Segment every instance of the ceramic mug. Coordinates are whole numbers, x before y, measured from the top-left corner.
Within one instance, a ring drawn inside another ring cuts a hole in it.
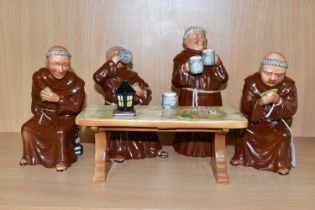
[[[215,64],[215,54],[214,50],[210,49],[206,49],[202,51],[202,55],[204,64],[206,66],[210,66]]]
[[[121,49],[120,51],[119,49],[118,55],[119,57],[119,61],[124,64],[128,64],[132,62],[133,56],[131,52],[129,50],[125,49]]]
[[[202,56],[194,56],[190,57],[189,61],[189,65],[190,73],[194,75],[195,74],[201,74],[203,71],[204,67],[203,60]]]
[[[163,109],[169,109],[176,108],[177,100],[177,96],[175,92],[169,91],[171,92],[165,92],[161,97],[161,102]]]

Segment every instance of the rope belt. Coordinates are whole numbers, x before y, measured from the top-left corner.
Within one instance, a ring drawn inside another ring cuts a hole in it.
[[[290,127],[286,122],[285,120],[281,118],[281,120],[287,128],[291,136],[291,140],[290,142],[292,157],[291,163],[292,167],[296,167],[296,162],[295,147],[293,140],[293,138],[292,131]],[[274,109],[275,105],[276,106],[278,105],[273,104],[271,108],[267,114],[266,113],[265,117],[269,118],[269,117]]]
[[[209,94],[218,93],[222,91],[220,90],[203,90],[192,88],[180,88],[184,90],[191,91],[192,93],[192,107],[198,107],[198,93],[204,93]]]
[[[49,120],[51,120],[51,118],[44,112],[46,111],[51,112],[55,112],[55,110],[47,109],[41,109],[40,113],[41,111],[41,115],[40,118],[38,122],[41,126],[41,124],[44,117],[45,117]]]
[[[296,161],[295,148],[295,144],[294,146],[292,131],[290,127],[283,118],[282,120],[281,118],[281,120],[287,128],[291,136],[290,147],[291,145],[292,158],[291,163],[292,167],[296,167]]]

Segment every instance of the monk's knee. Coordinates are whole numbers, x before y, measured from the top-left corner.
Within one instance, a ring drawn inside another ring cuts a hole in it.
[[[23,142],[27,142],[31,141],[31,135],[32,137],[31,133],[31,129],[26,125],[28,124],[24,124],[21,129],[21,131]]]

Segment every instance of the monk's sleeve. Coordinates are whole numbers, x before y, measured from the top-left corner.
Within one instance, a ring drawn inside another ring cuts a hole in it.
[[[227,82],[229,77],[227,72],[225,68],[221,62],[219,65],[215,65],[214,68],[214,74],[217,79],[220,83],[225,83]]]
[[[274,110],[272,111],[271,116],[274,119],[285,119],[290,118],[296,113],[298,104],[297,103],[297,92],[295,84],[293,84],[283,90],[282,89],[282,93],[280,93],[281,100],[279,104],[277,104],[274,106]]]
[[[253,84],[249,84],[248,82],[245,82],[243,90],[242,104],[242,108],[243,112],[247,115],[250,121],[256,122],[264,116],[264,111],[265,107],[264,106],[259,104],[259,100],[260,98],[255,91]]]
[[[149,87],[149,86],[142,78],[138,77],[137,82],[139,83],[139,87],[144,91],[144,94],[142,96],[138,96],[136,97],[136,101],[138,104],[145,105],[149,104],[149,103],[151,99],[152,92],[150,88]]]
[[[173,71],[172,78],[172,82],[175,87],[179,88],[187,86],[189,82],[190,78],[190,77],[189,73],[185,72],[184,71],[183,69],[185,64],[184,62],[180,62],[179,60],[174,59]]]
[[[34,74],[32,78],[32,102],[31,109],[33,114],[37,115],[41,115],[41,103],[42,103],[40,95],[41,90],[40,85],[40,81],[41,79],[39,75],[35,74]]]
[[[115,63],[111,60],[109,60],[98,69],[93,75],[93,80],[98,84],[102,84],[105,80],[106,78],[110,76],[116,72],[116,67]]]
[[[75,115],[79,113],[82,109],[84,102],[85,95],[84,90],[84,82],[80,80],[79,84],[76,85],[67,92],[67,94],[61,95],[60,96],[60,100],[58,103],[56,111],[58,115],[65,115],[67,114],[71,115]]]

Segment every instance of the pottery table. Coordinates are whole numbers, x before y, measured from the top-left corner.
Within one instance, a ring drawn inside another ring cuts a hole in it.
[[[225,134],[231,129],[247,128],[247,119],[237,110],[227,106],[217,107],[207,107],[203,106],[199,107],[182,106],[171,110],[164,110],[159,106],[135,106],[136,116],[111,116],[116,106],[106,105],[92,105],[84,109],[76,118],[76,124],[82,126],[87,126],[91,128],[95,134],[95,163],[93,181],[105,181],[106,177],[105,169],[106,167],[106,148],[109,131],[145,131],[168,132],[211,132],[215,133],[214,146],[214,153],[211,159],[211,165],[213,173],[217,183],[229,183],[229,178],[226,163],[226,153]]]

